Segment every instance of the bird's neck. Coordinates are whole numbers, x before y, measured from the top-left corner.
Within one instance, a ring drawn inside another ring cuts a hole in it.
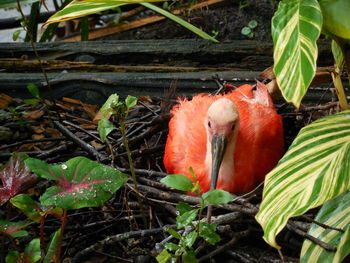
[[[218,187],[220,187],[220,184],[224,184],[228,181],[232,181],[235,173],[234,168],[234,155],[237,136],[239,127],[238,128],[239,125],[237,124],[228,139],[223,159],[220,168],[218,178]],[[208,175],[211,176],[212,162],[212,147],[211,140],[208,135],[207,137],[206,148],[206,153],[205,164],[207,172]]]

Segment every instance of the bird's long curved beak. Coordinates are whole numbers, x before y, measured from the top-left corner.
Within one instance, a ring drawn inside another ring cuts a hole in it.
[[[224,155],[227,142],[227,141],[224,135],[213,135],[212,140],[212,162],[211,179],[211,183],[210,190],[212,190],[216,188],[217,182],[218,177],[220,168]]]

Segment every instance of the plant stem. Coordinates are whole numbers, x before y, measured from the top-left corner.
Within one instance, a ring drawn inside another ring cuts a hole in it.
[[[67,210],[65,209],[63,209],[63,214],[61,220],[61,236],[60,234],[59,239],[56,253],[55,260],[56,263],[60,263],[60,259],[62,244],[63,237],[65,228],[67,221]]]
[[[120,127],[124,145],[126,150],[127,155],[133,182],[135,189],[137,197],[137,198],[140,208],[142,219],[143,217],[144,226],[147,227],[147,220],[145,214],[144,209],[141,198],[139,193],[138,186],[136,178],[135,170],[133,162],[131,155],[131,152],[128,144],[128,140],[126,136],[125,118],[121,116],[120,121]]]
[[[21,15],[24,22],[24,23],[23,27],[25,31],[27,31],[27,35],[29,36],[30,42],[35,55],[39,63],[40,67],[45,79],[45,81],[50,91],[51,89],[51,88],[46,71],[45,70],[42,62],[36,48],[34,39],[31,31],[26,29],[26,24],[27,24],[25,16],[20,4],[20,0],[16,0],[17,2],[17,7]]]

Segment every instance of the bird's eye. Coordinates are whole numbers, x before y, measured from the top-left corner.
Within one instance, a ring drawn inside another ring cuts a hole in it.
[[[208,127],[211,128],[211,123],[212,122],[208,121]]]

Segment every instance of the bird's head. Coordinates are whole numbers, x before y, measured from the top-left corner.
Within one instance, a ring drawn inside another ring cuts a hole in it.
[[[226,98],[220,98],[212,103],[207,112],[206,125],[208,140],[211,144],[211,155],[212,159],[211,174],[211,190],[216,188],[217,181],[220,168],[225,152],[228,141],[229,142],[233,139],[239,120],[239,116],[237,108],[234,103],[230,100]]]

